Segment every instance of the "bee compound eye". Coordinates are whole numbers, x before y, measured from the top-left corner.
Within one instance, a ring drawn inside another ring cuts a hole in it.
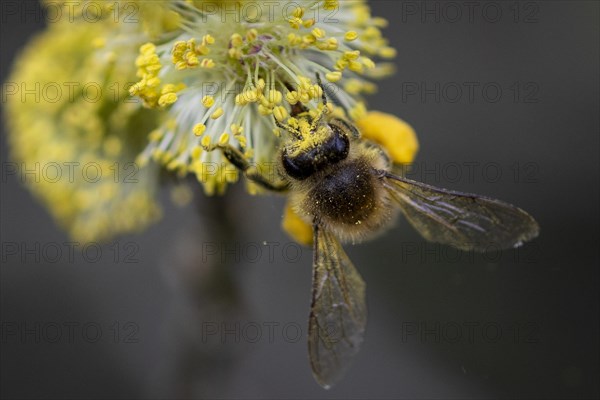
[[[357,128],[353,125],[343,119],[335,118],[329,122],[330,127],[344,130],[347,136],[350,136],[354,138],[359,138],[360,134]]]
[[[308,154],[301,154],[295,157],[290,157],[285,149],[282,153],[282,162],[285,172],[291,177],[297,180],[303,180],[311,176],[315,171],[315,166],[312,160]]]
[[[343,133],[336,128],[332,127],[333,134],[329,140],[324,147],[324,151],[328,160],[331,162],[337,162],[343,160],[348,156],[350,144],[348,137]]]
[[[309,177],[318,171],[322,170],[328,166],[339,162],[347,158],[349,151],[350,143],[348,137],[337,128],[332,127],[332,134],[325,142],[304,152],[291,156],[287,152],[286,148],[282,153],[282,163],[286,173],[291,177],[297,180],[303,180]]]

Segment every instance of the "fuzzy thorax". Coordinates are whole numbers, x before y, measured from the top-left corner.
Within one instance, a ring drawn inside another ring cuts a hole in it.
[[[350,153],[346,159],[327,168],[302,181],[293,181],[292,187],[291,203],[294,211],[298,214],[308,223],[318,222],[322,226],[336,235],[343,242],[358,242],[372,237],[381,232],[392,220],[395,214],[388,194],[375,171],[388,168],[385,158],[379,149],[369,147],[358,141],[353,141]]]

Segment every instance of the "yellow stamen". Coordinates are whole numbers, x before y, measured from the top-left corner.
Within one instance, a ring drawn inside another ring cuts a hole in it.
[[[204,133],[206,129],[206,125],[201,123],[197,123],[193,128],[193,132],[196,136],[200,136]]]
[[[387,59],[393,58],[395,57],[397,52],[396,51],[394,48],[390,47],[384,47],[379,51],[379,55],[384,58],[389,58]]]
[[[312,34],[315,38],[319,39],[322,38],[326,36],[326,33],[323,29],[319,28],[315,28],[312,30]]]
[[[325,75],[326,79],[330,81],[331,82],[335,82],[339,81],[342,77],[342,73],[338,71],[334,71],[336,72],[332,72],[328,73]]]
[[[209,108],[213,106],[215,102],[214,97],[209,95],[207,95],[202,98],[202,104],[207,108]]]
[[[357,32],[353,31],[349,31],[344,35],[344,39],[347,41],[353,41],[357,39],[358,37],[358,36]]]
[[[166,93],[168,94],[161,95],[158,101],[158,105],[162,107],[165,107],[172,104],[176,102],[178,97],[175,93]]]
[[[273,109],[273,114],[276,119],[281,122],[282,121],[288,116],[287,110],[282,106],[278,106]]]
[[[215,120],[222,116],[224,112],[222,108],[220,106],[210,117],[211,119],[215,119]]]
[[[219,145],[221,145],[223,146],[228,144],[230,137],[228,133],[227,132],[223,132],[225,133],[222,133],[219,139]]]
[[[211,141],[211,137],[207,135],[208,136],[204,136],[201,140],[201,145],[206,148],[210,147]]]

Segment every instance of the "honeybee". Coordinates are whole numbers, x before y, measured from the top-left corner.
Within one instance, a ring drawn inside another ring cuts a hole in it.
[[[397,211],[401,212],[414,228],[427,240],[452,246],[464,250],[484,251],[491,244],[503,249],[517,247],[538,235],[539,227],[534,218],[520,208],[492,198],[438,188],[391,173],[392,166],[384,150],[376,145],[361,139],[358,129],[344,119],[329,117],[325,91],[317,74],[317,80],[323,91],[323,107],[314,119],[300,103],[293,106],[290,114],[298,121],[292,126],[274,120],[279,127],[289,133],[279,152],[281,182],[272,182],[263,176],[245,160],[238,150],[228,145],[220,146],[226,158],[244,172],[247,178],[269,190],[288,193],[295,210],[313,225],[313,263],[312,296],[308,326],[308,351],[313,374],[317,382],[328,389],[342,377],[363,341],[367,318],[365,295],[366,284],[340,245],[340,241],[360,241],[372,236],[391,224]]]

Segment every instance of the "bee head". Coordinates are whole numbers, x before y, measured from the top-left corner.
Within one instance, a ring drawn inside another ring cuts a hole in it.
[[[284,170],[291,177],[298,180],[303,180],[332,164],[338,163],[343,160],[348,156],[350,145],[349,139],[345,132],[337,126],[332,124],[322,124],[317,129],[306,134],[294,139],[292,143],[284,148],[281,156]]]

